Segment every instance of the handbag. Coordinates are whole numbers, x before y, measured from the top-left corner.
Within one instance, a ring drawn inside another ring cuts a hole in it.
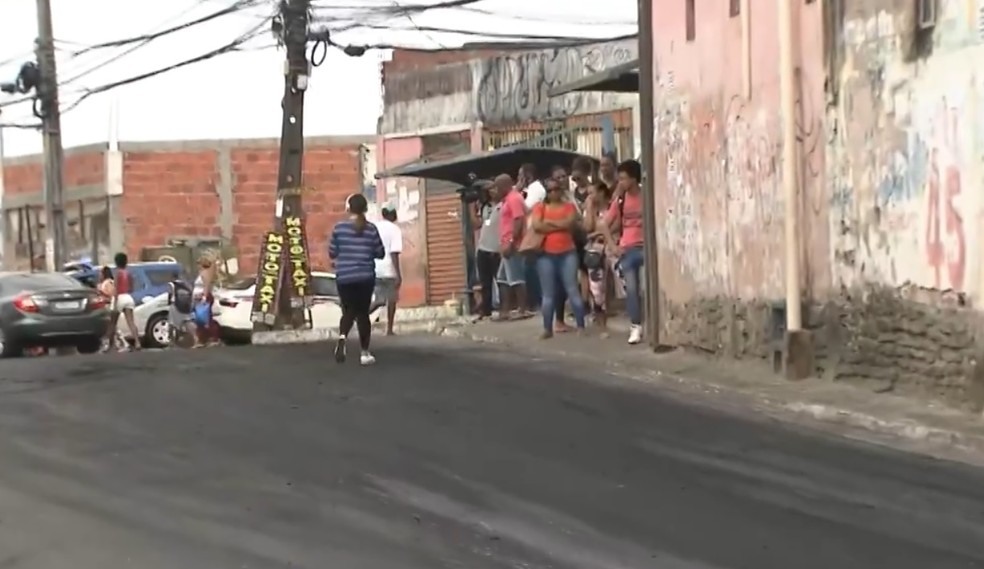
[[[545,235],[539,233],[533,229],[533,217],[531,214],[527,222],[527,226],[518,248],[518,252],[525,254],[539,254],[542,250]],[[543,221],[543,211],[541,208],[540,220]]]

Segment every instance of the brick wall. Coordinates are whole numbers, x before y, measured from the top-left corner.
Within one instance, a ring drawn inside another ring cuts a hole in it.
[[[85,148],[78,151],[67,150],[63,167],[64,185],[66,190],[89,185],[102,185],[105,181],[105,164],[103,148]],[[5,194],[12,195],[43,191],[43,164],[40,156],[29,156],[31,157],[9,159],[5,163],[3,170]]]
[[[238,250],[241,270],[249,272],[256,263],[259,244],[263,233],[272,228],[277,181],[278,149],[271,141],[239,141],[235,143],[196,143],[190,148],[160,146],[156,148],[124,148],[124,197],[122,209],[125,220],[125,240],[129,254],[137,255],[142,247],[162,245],[169,239],[189,237],[223,238]],[[358,191],[360,182],[359,142],[353,139],[339,142],[309,143],[305,151],[304,182],[308,190],[304,195],[313,268],[323,270],[328,267],[326,239],[331,227],[344,214],[344,200],[349,194]]]

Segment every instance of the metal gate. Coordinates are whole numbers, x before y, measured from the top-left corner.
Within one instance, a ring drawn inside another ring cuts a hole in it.
[[[488,128],[483,131],[483,147],[487,150],[516,145],[566,149],[597,157],[607,150],[614,150],[617,156],[623,159],[634,156],[631,108],[603,113],[581,115],[547,123],[527,123],[497,128]]]

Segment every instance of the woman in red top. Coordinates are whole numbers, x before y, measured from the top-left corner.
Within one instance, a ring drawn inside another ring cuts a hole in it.
[[[542,290],[541,309],[544,327],[543,338],[550,338],[553,334],[553,323],[558,286],[565,291],[573,310],[578,332],[582,332],[585,327],[585,306],[578,288],[577,275],[579,264],[574,237],[574,233],[578,223],[578,211],[574,204],[564,199],[563,191],[557,180],[550,179],[546,180],[546,199],[534,207],[531,216],[531,228],[539,234],[543,235],[542,252],[535,262]]]

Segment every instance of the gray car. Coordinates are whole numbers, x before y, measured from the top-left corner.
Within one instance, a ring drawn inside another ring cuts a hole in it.
[[[96,291],[61,273],[42,273],[0,272],[0,357],[19,357],[27,347],[74,347],[83,353],[93,353],[99,350],[109,325],[109,314],[107,303]]]

